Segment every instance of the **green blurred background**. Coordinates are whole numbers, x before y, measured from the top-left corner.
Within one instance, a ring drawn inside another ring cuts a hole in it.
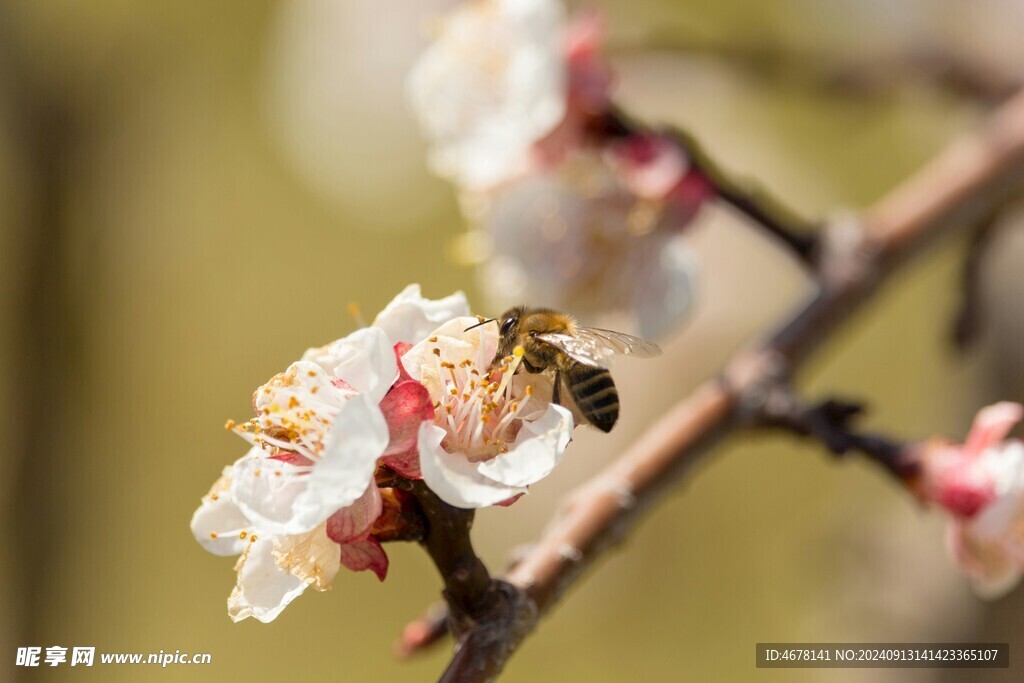
[[[463,288],[477,304],[474,273],[447,260],[448,245],[463,229],[451,186],[426,174],[424,146],[403,97],[403,78],[422,47],[430,18],[451,3],[408,0],[162,2],[38,0],[0,6],[0,321],[1,412],[8,436],[0,464],[5,542],[0,555],[2,680],[431,680],[448,659],[447,645],[413,662],[396,662],[389,647],[405,623],[438,597],[440,582],[418,547],[392,546],[388,581],[343,572],[327,594],[308,592],[272,624],[230,623],[225,610],[234,561],[204,553],[188,531],[189,516],[222,467],[243,453],[243,442],[220,429],[226,419],[248,416],[251,390],[302,353],[354,329],[345,307],[356,301],[370,317],[408,282],[421,282],[428,297]],[[1017,681],[1021,673],[912,670],[758,671],[753,666],[756,641],[1009,641],[1016,662],[1024,645],[1021,589],[993,605],[979,601],[945,555],[942,523],[864,462],[838,463],[814,446],[762,434],[733,439],[652,512],[633,537],[572,593],[512,660],[505,681]],[[606,11],[622,103],[640,117],[687,126],[728,166],[754,178],[811,217],[870,203],[983,115],[1004,85],[1023,76],[1021,1],[864,3],[851,0],[610,0],[596,4]],[[947,343],[963,244],[950,244],[915,265],[837,339],[807,372],[807,391],[867,398],[873,409],[868,425],[903,436],[964,435],[974,409],[995,399],[1021,399],[1020,231],[1002,230],[985,281],[987,332],[969,356],[954,356]],[[725,209],[711,209],[692,231],[703,260],[702,297],[695,317],[657,363],[620,364],[623,421],[612,436],[581,432],[561,468],[513,508],[482,511],[474,540],[493,568],[540,531],[564,492],[606,463],[661,412],[805,296],[809,287],[792,263]],[[96,646],[98,652],[210,652],[209,666],[14,669],[15,648],[26,645]]]

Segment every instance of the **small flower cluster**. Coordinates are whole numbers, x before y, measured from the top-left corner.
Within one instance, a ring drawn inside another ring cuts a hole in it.
[[[948,537],[951,552],[958,564],[972,579],[978,593],[987,597],[996,597],[1010,591],[1024,575],[1024,443],[1016,439],[1005,439],[1013,427],[1024,417],[1024,408],[1020,404],[1004,402],[987,407],[979,412],[964,444],[955,444],[938,439],[926,443],[920,452],[921,471],[918,482],[919,492],[927,502],[940,506],[950,514]]]
[[[634,313],[640,334],[656,337],[680,321],[691,309],[696,265],[680,234],[715,191],[675,140],[661,134],[619,130],[610,94],[613,77],[600,55],[603,24],[594,13],[567,20],[559,0],[473,0],[454,10],[410,76],[410,98],[433,145],[430,158],[433,170],[460,186],[464,211],[471,225],[476,258],[489,261],[481,271],[481,283],[498,308],[524,300],[585,313],[625,310]]]
[[[221,474],[192,518],[194,537],[211,553],[238,556],[236,586],[227,603],[233,621],[250,617],[269,623],[307,587],[325,591],[342,566],[355,571],[370,569],[383,581],[389,560],[380,542],[399,539],[416,505],[403,490],[377,484],[397,476],[423,480],[442,500],[459,507],[470,508],[509,503],[550,472],[564,454],[574,425],[570,411],[552,403],[551,377],[516,373],[520,358],[513,355],[491,371],[498,340],[496,325],[465,329],[476,323],[461,292],[435,302],[422,297],[416,284],[399,294],[370,325],[326,346],[310,349],[297,361],[257,389],[253,397],[254,416],[243,423],[228,422],[227,427],[251,444],[249,450]]]

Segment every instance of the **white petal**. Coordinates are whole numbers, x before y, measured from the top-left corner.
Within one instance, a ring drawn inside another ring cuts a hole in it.
[[[436,359],[433,349],[439,349],[443,358],[449,362],[458,362],[464,359],[469,359],[482,369],[489,365],[497,349],[498,337],[498,326],[493,324],[477,326],[467,331],[469,327],[477,325],[478,319],[469,316],[452,319],[431,332],[427,338],[414,345],[402,358],[403,365],[413,378],[422,381],[431,393],[432,398],[436,400],[437,381],[430,382],[432,375],[436,381]]]
[[[326,524],[321,524],[310,532],[292,536],[278,536],[273,538],[273,555],[278,566],[318,590],[327,590],[341,567],[339,544],[331,540],[326,533]]]
[[[239,506],[258,528],[266,532],[285,535],[304,533],[314,528],[336,511],[350,505],[363,495],[372,479],[377,459],[388,445],[389,433],[385,419],[376,403],[366,394],[360,394],[348,400],[335,418],[327,444],[308,474],[296,475],[294,466],[268,458],[253,458],[236,463],[232,493]]]
[[[236,569],[238,573],[237,583],[228,600],[228,610],[230,618],[236,622],[251,616],[262,622],[267,623],[275,619],[288,604],[305,590],[307,584],[302,580],[279,568],[272,555],[273,545],[270,539],[266,538],[251,542],[239,559]]]
[[[397,377],[398,373],[392,342],[384,331],[376,328],[365,328],[354,332],[345,339],[347,343],[339,347],[345,351],[339,358],[334,370],[335,376],[345,381],[358,391],[371,397],[374,403],[378,403],[382,399]]]
[[[375,403],[380,401],[397,378],[397,365],[392,344],[384,330],[373,327],[358,329],[349,335],[326,346],[307,350],[302,359],[317,363],[361,393],[370,395]]]
[[[661,337],[683,322],[692,310],[696,297],[699,269],[699,263],[695,255],[680,238],[668,240],[659,250],[661,254],[650,254],[651,266],[647,270],[648,276],[645,281],[637,283],[634,293],[633,309],[637,318],[639,335],[655,339]]]
[[[239,533],[244,530],[248,533],[251,529],[250,522],[230,497],[232,467],[226,467],[221,478],[216,481],[208,494],[203,497],[201,506],[195,511],[191,521],[191,529],[196,539],[205,549],[214,554],[224,556],[237,555],[245,549],[247,541],[239,538]]]
[[[297,528],[292,531],[292,525],[299,526],[295,521],[295,504],[297,499],[304,494],[308,486],[309,475],[297,475],[295,466],[265,456],[262,450],[258,450],[253,456],[241,459],[234,466],[232,476],[231,495],[241,511],[257,528],[273,533],[299,533],[315,526],[319,522],[312,522],[307,529]]]
[[[983,463],[995,484],[996,498],[977,513],[965,526],[965,530],[973,536],[989,540],[996,539],[1012,534],[1017,525],[1024,525],[1024,444],[1017,441],[1012,441],[1000,448],[989,449],[983,453]]]
[[[386,306],[373,322],[373,326],[382,329],[392,343],[402,342],[414,344],[424,339],[435,329],[451,319],[470,315],[469,306],[464,293],[460,291],[439,300],[426,299],[421,294],[420,285],[412,284],[407,287]]]
[[[526,490],[525,488],[506,486],[480,474],[475,464],[469,462],[463,454],[446,452],[440,444],[447,433],[441,428],[425,421],[420,428],[418,443],[421,459],[421,466],[424,482],[445,502],[460,508],[475,508],[489,506],[506,500]]]
[[[529,147],[551,130],[565,116],[567,69],[562,51],[564,9],[557,0],[488,0],[464,4],[448,16],[439,39],[426,51],[412,71],[408,84],[410,99],[424,129],[435,141],[430,160],[435,171],[469,187],[487,187],[525,168]]]
[[[570,411],[563,406],[550,404],[541,418],[531,422],[524,422],[515,441],[508,452],[475,465],[479,473],[503,485],[515,487],[526,487],[546,477],[560,461],[570,440],[573,427],[573,419]]]

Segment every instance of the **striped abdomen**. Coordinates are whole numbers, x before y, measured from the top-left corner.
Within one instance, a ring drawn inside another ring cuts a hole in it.
[[[617,421],[619,410],[618,394],[610,373],[607,369],[592,366],[573,361],[562,371],[565,383],[578,409],[589,423],[605,432],[609,432]]]

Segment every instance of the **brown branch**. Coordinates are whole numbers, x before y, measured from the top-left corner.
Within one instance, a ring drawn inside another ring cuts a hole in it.
[[[642,512],[723,437],[759,422],[769,390],[785,379],[845,323],[903,261],[952,228],[970,226],[1008,196],[1024,180],[1024,92],[1007,102],[977,131],[957,141],[932,162],[857,218],[832,224],[824,232],[817,266],[822,289],[775,333],[731,361],[721,377],[704,384],[660,419],[616,461],[573,493],[534,546],[506,575],[508,582],[525,590],[543,616],[597,559],[630,531]],[[493,656],[509,655],[529,631],[516,628],[505,633],[505,648],[488,652]],[[468,658],[465,650],[475,644],[464,641],[448,672]],[[460,680],[490,680],[466,667]],[[489,673],[500,671],[506,660],[490,662]]]

